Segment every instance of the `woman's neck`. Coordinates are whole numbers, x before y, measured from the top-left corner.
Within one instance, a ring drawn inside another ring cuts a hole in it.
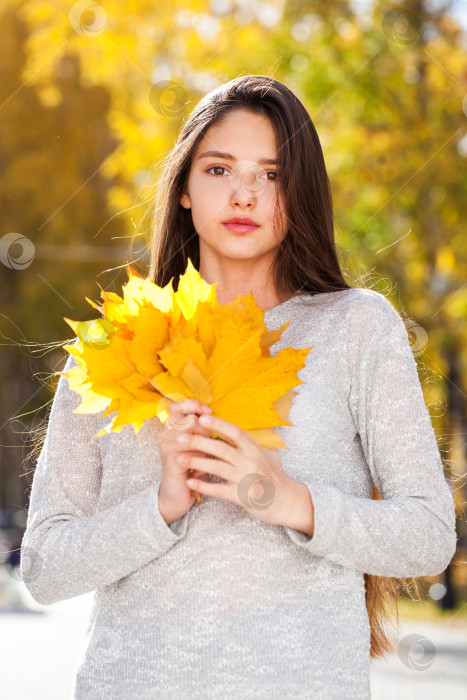
[[[231,301],[238,296],[242,297],[252,293],[257,305],[265,311],[278,305],[292,296],[279,295],[276,290],[269,274],[269,281],[267,282],[269,270],[264,266],[253,265],[247,266],[243,265],[221,266],[211,266],[207,270],[201,263],[199,272],[201,277],[209,284],[216,284],[216,296],[219,304],[223,305]]]

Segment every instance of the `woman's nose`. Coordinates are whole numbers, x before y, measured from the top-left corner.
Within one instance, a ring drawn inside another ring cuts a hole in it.
[[[265,187],[266,183],[261,181],[259,176],[262,171],[257,165],[244,161],[237,164],[233,171],[233,175],[231,182],[234,196],[239,199],[246,200],[257,197]]]

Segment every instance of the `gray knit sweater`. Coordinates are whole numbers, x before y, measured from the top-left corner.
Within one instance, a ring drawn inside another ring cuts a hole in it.
[[[370,628],[365,601],[364,572],[382,576],[407,577],[440,574],[450,562],[456,547],[454,508],[404,323],[392,304],[379,292],[355,288],[313,296],[300,294],[264,313],[268,331],[292,319],[270,354],[285,347],[310,348],[289,415],[294,426],[275,427],[290,450],[280,449],[283,470],[309,488],[316,512],[313,537],[289,527],[266,524],[250,516],[241,506],[206,495],[183,516],[168,526],[157,509],[161,467],[157,436],[162,427],[157,418],[146,421],[137,437],[133,428],[93,438],[112,418],[72,413],[82,400],[61,375],[55,395],[46,438],[34,475],[26,531],[22,546],[22,576],[35,601],[47,605],[91,591],[96,592],[71,697],[81,700],[179,699],[370,699]],[[385,500],[371,500],[372,479]],[[70,355],[65,371],[76,362]]]

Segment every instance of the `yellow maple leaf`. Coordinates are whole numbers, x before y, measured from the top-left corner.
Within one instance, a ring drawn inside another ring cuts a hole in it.
[[[123,287],[123,297],[100,289],[103,302],[101,306],[86,298],[90,304],[101,312],[104,318],[80,323],[64,318],[78,336],[77,341],[63,347],[76,358],[77,366],[65,372],[71,389],[81,394],[82,402],[74,413],[94,413],[105,410],[102,416],[115,414],[111,423],[96,435],[122,430],[125,425],[133,425],[137,435],[146,420],[156,417],[163,423],[168,419],[171,401],[194,397],[212,408],[213,414],[240,427],[258,444],[269,449],[287,446],[273,430],[274,426],[291,425],[288,416],[294,394],[293,387],[303,383],[296,375],[304,366],[309,349],[284,348],[272,357],[269,348],[279,340],[290,320],[277,330],[268,331],[264,323],[264,311],[258,307],[251,293],[223,305],[218,304],[214,285],[206,284],[188,258],[186,273],[180,276],[177,291],[173,291],[172,280],[162,289],[151,280],[140,277],[131,266],[127,266],[129,280]]]

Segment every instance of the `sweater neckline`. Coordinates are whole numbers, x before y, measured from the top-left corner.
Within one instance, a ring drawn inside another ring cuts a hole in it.
[[[337,290],[329,292],[322,292],[311,294],[308,292],[298,292],[288,299],[281,303],[269,309],[264,312],[265,315],[269,313],[277,311],[286,307],[290,304],[301,299],[312,300],[310,299],[321,298],[328,296],[332,294],[336,294],[340,292],[348,291],[348,288],[343,290]]]
[[[264,311],[264,314],[278,310],[288,305],[294,300],[295,300],[299,297],[306,296],[306,293],[298,293],[293,295],[293,296],[281,303]]]

